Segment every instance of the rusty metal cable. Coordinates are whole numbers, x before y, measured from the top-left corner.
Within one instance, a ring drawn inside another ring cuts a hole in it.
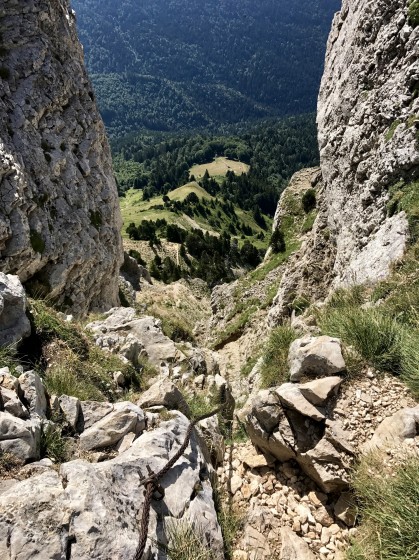
[[[189,444],[190,439],[194,426],[201,421],[211,417],[218,413],[222,410],[223,406],[221,406],[211,412],[200,416],[192,420],[189,425],[183,443],[175,454],[158,473],[153,473],[147,478],[141,482],[141,486],[145,486],[145,491],[143,507],[141,519],[139,526],[140,537],[136,552],[133,560],[141,560],[147,543],[148,529],[151,504],[154,491],[158,489],[160,479],[170,470],[183,454]]]

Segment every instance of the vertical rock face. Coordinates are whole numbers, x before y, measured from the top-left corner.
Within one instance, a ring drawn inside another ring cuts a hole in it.
[[[0,271],[18,275],[27,288],[39,295],[48,295],[59,304],[81,313],[93,308],[109,307],[118,304],[118,272],[122,260],[121,225],[116,187],[112,170],[110,153],[103,125],[95,104],[94,94],[84,67],[82,48],[77,39],[74,16],[67,0],[3,0],[0,7],[1,28],[0,47]]]
[[[406,218],[402,215],[387,218],[388,189],[402,179],[408,183],[419,176],[419,97],[419,27],[414,28],[407,19],[409,0],[343,0],[342,11],[335,17],[328,43],[325,68],[320,91],[318,107],[319,144],[326,199],[328,203],[328,224],[336,243],[336,258],[334,269],[337,284],[380,279],[386,275],[390,262],[403,255],[407,228]]]
[[[341,12],[336,14],[329,38],[318,104],[318,123],[322,181],[318,190],[318,215],[311,234],[290,262],[269,315],[273,325],[287,312],[287,305],[297,293],[317,299],[326,296],[331,287],[382,280],[389,272],[391,263],[403,256],[409,233],[405,212],[390,216],[387,210],[390,189],[402,180],[407,184],[419,178],[419,26],[414,27],[408,19],[408,0],[343,0]]]

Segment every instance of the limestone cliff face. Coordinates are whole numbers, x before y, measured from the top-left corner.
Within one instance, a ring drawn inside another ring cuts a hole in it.
[[[122,256],[120,232],[121,222],[109,148],[102,122],[96,107],[93,91],[85,70],[82,49],[76,34],[74,15],[67,0],[3,0],[0,6],[0,224],[0,271],[17,274],[25,285],[38,295],[48,295],[57,303],[70,308],[77,313],[118,304],[117,278]]]
[[[388,274],[390,264],[403,255],[408,235],[407,217],[402,213],[389,217],[386,206],[390,188],[401,180],[408,183],[419,177],[419,62],[419,27],[414,28],[407,18],[409,0],[343,0],[342,10],[335,17],[328,43],[325,66],[318,102],[318,124],[323,186],[320,190],[319,213],[311,238],[303,246],[292,262],[280,288],[271,317],[274,322],[284,313],[291,296],[305,291],[308,296],[325,295],[330,287],[380,280]],[[323,278],[313,290],[309,285],[310,267],[315,267],[316,263],[324,268]],[[327,239],[333,259],[322,261],[321,245]]]

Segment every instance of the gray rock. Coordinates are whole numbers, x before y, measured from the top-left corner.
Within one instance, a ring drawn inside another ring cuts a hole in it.
[[[211,456],[214,460],[214,464],[222,464],[224,459],[225,447],[225,443],[223,435],[221,433],[217,414],[200,422],[197,425],[200,432],[201,432]]]
[[[314,405],[321,406],[325,404],[327,400],[332,394],[336,395],[343,380],[342,378],[336,376],[332,377],[329,377],[317,379],[299,386],[299,389],[303,396]]]
[[[136,404],[141,408],[150,408],[156,406],[163,406],[170,410],[178,410],[187,416],[190,416],[190,410],[188,405],[179,389],[169,380],[165,378],[165,380],[154,383],[147,391],[142,394]]]
[[[39,459],[40,455],[41,422],[35,419],[29,420],[24,420],[11,415],[7,412],[0,412],[0,450],[5,453],[9,453],[13,455],[22,462]]]
[[[9,413],[12,415],[22,419],[29,419],[29,413],[20,400],[17,396],[14,390],[3,388],[5,387],[0,387],[0,397],[3,401],[4,411]]]
[[[18,379],[20,390],[22,394],[22,399],[29,404],[28,405],[31,414],[36,414],[43,418],[46,416],[47,406],[46,392],[42,381],[39,375],[34,371],[29,371],[20,375]]]
[[[185,357],[177,349],[174,342],[163,334],[160,321],[154,317],[146,316],[137,318],[134,308],[114,308],[108,312],[105,320],[88,324],[86,328],[94,334],[96,343],[100,347],[113,353],[124,353],[129,360],[136,364],[140,352],[145,353],[152,364],[158,367],[164,362],[171,362]]]
[[[304,540],[293,532],[289,527],[283,526],[281,529],[281,547],[280,560],[316,560],[316,557]]]
[[[22,560],[53,558],[66,558],[71,537],[71,560],[134,558],[139,538],[139,522],[144,502],[144,488],[138,483],[149,476],[147,466],[154,472],[161,469],[184,441],[189,422],[178,412],[174,419],[139,437],[128,450],[111,460],[93,464],[79,460],[63,464],[59,473],[50,468],[35,476],[18,482],[0,494],[0,557],[18,557]],[[174,517],[203,528],[216,560],[223,559],[223,545],[213,500],[208,468],[196,435],[192,433],[191,441],[182,457],[161,481],[165,494],[162,500],[152,500],[148,538],[144,558],[157,558],[159,554],[157,542],[166,542],[169,523]]]
[[[31,330],[30,323],[26,315],[26,296],[22,284],[17,276],[9,275],[0,272],[0,347],[14,345],[20,342],[24,338],[30,335]]]
[[[71,396],[62,395],[59,400],[60,407],[68,424],[75,430],[77,426],[81,409],[79,399]]]
[[[141,410],[131,403],[116,403],[113,411],[84,431],[80,436],[80,448],[86,451],[92,451],[116,445],[128,432],[141,433],[145,426],[144,416]]]
[[[16,392],[18,391],[19,385],[18,379],[13,375],[10,372],[9,368],[7,367],[2,367],[4,368],[0,368],[0,387],[4,387],[4,388],[12,390]]]
[[[318,421],[324,420],[325,418],[324,414],[322,413],[305,398],[299,388],[291,383],[285,383],[275,390],[275,392],[284,407],[293,409],[303,415]]]
[[[294,382],[299,381],[304,374],[313,374],[323,376],[327,376],[344,371],[346,367],[342,354],[340,340],[326,336],[314,337],[308,335],[293,342],[290,347],[288,357],[288,361],[290,369],[290,380]]]
[[[349,527],[353,527],[356,521],[357,511],[356,503],[352,494],[348,492],[343,492],[339,497],[334,507],[334,512],[337,518],[338,518]]]
[[[80,417],[81,431],[87,429],[113,411],[113,407],[112,404],[108,403],[93,401],[80,401],[81,412]]]
[[[397,448],[407,439],[412,439],[419,435],[419,406],[412,408],[406,408],[399,411],[392,416],[384,419],[377,428],[372,438],[364,445],[362,449],[364,453],[376,450],[383,450]]]
[[[13,272],[37,294],[49,297],[60,305],[68,306],[77,314],[118,305],[118,273],[122,259],[121,220],[110,152],[103,124],[97,109],[91,84],[85,71],[82,48],[77,38],[74,14],[67,1],[38,4],[24,0],[2,2],[3,65],[11,70],[10,80],[2,80],[2,95],[0,103],[0,177],[2,196],[0,211],[0,267],[3,272]]]

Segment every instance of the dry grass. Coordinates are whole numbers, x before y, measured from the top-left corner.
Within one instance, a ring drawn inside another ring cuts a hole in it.
[[[228,171],[233,171],[237,175],[248,173],[250,169],[250,166],[241,162],[231,160],[225,157],[218,157],[213,162],[205,164],[193,166],[190,170],[190,175],[192,175],[197,179],[202,178],[207,170],[211,177],[225,177]]]

